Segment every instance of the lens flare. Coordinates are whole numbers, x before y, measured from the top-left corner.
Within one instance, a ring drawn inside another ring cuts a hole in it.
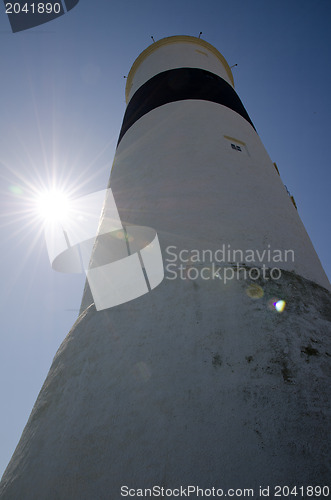
[[[264,293],[263,289],[258,285],[256,284],[250,284],[248,288],[246,289],[246,293],[250,298],[254,299],[258,299],[263,297]]]
[[[286,304],[287,303],[283,300],[279,300],[273,303],[274,306],[278,313],[279,312],[283,312],[285,308]]]
[[[19,186],[15,185],[13,185],[9,187],[9,190],[15,195],[22,195],[23,193],[23,189]]]
[[[267,306],[270,311],[275,311],[279,313],[282,313],[284,310],[286,306],[286,304],[285,300],[281,299],[278,298],[278,297],[274,297],[269,300],[268,301]]]

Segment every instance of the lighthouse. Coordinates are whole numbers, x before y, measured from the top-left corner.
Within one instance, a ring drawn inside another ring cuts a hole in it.
[[[246,489],[251,497],[287,495],[287,488],[295,488],[298,498],[329,495],[330,424],[328,406],[330,399],[331,307],[330,284],[298,214],[294,199],[289,195],[234,87],[232,69],[217,49],[202,39],[188,36],[174,36],[155,42],[139,55],[129,73],[126,86],[127,104],[109,183],[123,228],[149,227],[157,233],[164,266],[164,280],[140,296],[112,307],[98,308],[87,280],[79,317],[59,349],[12,458],[2,478],[0,493],[2,499],[118,499],[124,497],[191,496],[243,496]]]

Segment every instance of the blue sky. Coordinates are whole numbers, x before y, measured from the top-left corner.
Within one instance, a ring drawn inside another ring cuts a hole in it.
[[[168,35],[201,35],[222,53],[233,70],[236,88],[272,160],[277,162],[282,179],[295,198],[301,218],[330,279],[331,269],[329,254],[331,239],[329,227],[331,170],[330,161],[331,69],[330,65],[331,35],[329,24],[331,9],[330,0],[231,0],[204,0],[135,1],[80,0],[78,6],[64,16],[37,28],[13,35],[2,4],[0,8],[1,71],[0,118],[0,212],[1,278],[0,389],[2,405],[0,415],[0,473],[4,470],[14,450],[57,349],[76,319],[82,293],[84,276],[58,274],[51,269],[40,227],[33,222],[28,210],[33,192],[54,182],[75,191],[77,197],[106,187],[125,107],[125,78],[134,60],[151,42],[151,34],[157,40]]]

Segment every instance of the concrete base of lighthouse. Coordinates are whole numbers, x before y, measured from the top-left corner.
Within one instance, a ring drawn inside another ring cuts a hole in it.
[[[283,272],[280,280],[259,282],[264,295],[249,293],[250,282],[234,280],[225,284],[217,280],[166,280],[150,293],[113,309],[96,312],[93,305],[83,312],[59,349],[13,457],[3,477],[0,489],[1,499],[48,500],[120,499],[122,485],[134,489],[158,486],[171,489],[193,485],[203,488],[254,488],[254,498],[259,498],[259,486],[293,485],[326,485],[329,478],[330,421],[327,417],[327,407],[330,400],[330,369],[331,295],[327,290],[290,272]],[[267,305],[274,297],[285,299],[287,306],[281,315]]]

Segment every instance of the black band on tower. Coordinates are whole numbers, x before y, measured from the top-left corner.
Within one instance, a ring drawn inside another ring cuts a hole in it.
[[[141,117],[156,108],[172,102],[191,99],[211,101],[226,106],[242,116],[245,119],[255,128],[240,99],[231,85],[227,83],[224,79],[215,74],[205,70],[197,68],[179,68],[165,71],[154,76],[139,88],[134,94],[127,107],[119,137],[118,144],[128,129]]]

